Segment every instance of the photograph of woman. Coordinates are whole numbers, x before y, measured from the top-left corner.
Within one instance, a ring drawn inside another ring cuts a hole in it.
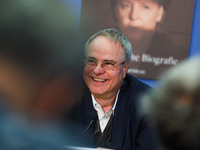
[[[91,14],[90,22],[90,26],[95,25],[90,29],[99,31],[98,30],[109,27],[115,28],[123,33],[128,39],[131,42],[133,55],[132,54],[131,64],[128,72],[136,77],[146,79],[157,79],[160,74],[172,66],[176,65],[182,60],[187,58],[189,54],[190,44],[191,29],[192,25],[194,5],[194,0],[185,0],[181,1],[175,0],[103,0],[100,2],[91,2],[91,0],[82,0],[82,15],[87,14]],[[91,9],[85,9],[91,7]]]

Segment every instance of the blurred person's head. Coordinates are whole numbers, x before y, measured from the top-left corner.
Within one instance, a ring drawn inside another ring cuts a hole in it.
[[[132,42],[139,43],[142,39],[146,40],[145,39],[151,38],[155,31],[158,23],[160,23],[162,20],[164,13],[168,8],[171,1],[172,0],[111,0],[112,9],[114,16],[114,17],[117,21],[119,30]]]
[[[28,114],[29,112],[34,111],[40,115],[47,113],[63,113],[68,106],[73,100],[74,89],[79,78],[77,78],[79,72],[82,66],[82,52],[76,47],[78,43],[76,31],[76,23],[72,12],[70,6],[66,5],[65,3],[58,0],[1,0],[0,3],[0,78],[0,96],[8,106],[20,111],[24,111]]]
[[[146,115],[150,115],[155,126],[157,130],[158,136],[161,143],[165,150],[200,150],[200,88],[200,70],[198,69],[200,64],[200,58],[198,57],[191,60],[186,60],[178,65],[174,67],[164,74],[163,74],[161,78],[160,83],[157,88],[143,96],[142,101],[142,110]]]
[[[95,97],[108,98],[115,96],[120,88],[126,75],[126,73],[128,69],[130,64],[130,60],[132,53],[132,48],[130,43],[126,37],[118,31],[114,29],[107,29],[100,31],[90,37],[85,46],[85,52],[86,62],[84,72],[84,79],[91,92]]]

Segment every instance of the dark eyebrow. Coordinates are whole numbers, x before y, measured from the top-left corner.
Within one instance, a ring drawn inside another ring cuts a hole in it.
[[[117,61],[109,60],[102,60],[105,62],[111,62],[115,64],[116,62]]]
[[[113,60],[104,59],[106,60],[103,60],[103,62],[110,62],[115,64],[117,62]],[[98,60],[95,58],[95,57],[88,56],[86,59]]]

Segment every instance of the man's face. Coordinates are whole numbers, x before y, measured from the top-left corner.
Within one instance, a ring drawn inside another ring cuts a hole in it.
[[[104,36],[101,36],[97,37],[92,41],[88,47],[87,59],[88,57],[97,61],[97,66],[93,68],[86,65],[85,64],[84,75],[84,79],[92,94],[96,97],[100,97],[105,99],[116,95],[123,82],[123,78],[125,78],[125,75],[128,68],[128,62],[123,65],[121,65],[117,66],[114,70],[106,70],[102,68],[101,63],[106,62],[104,61],[116,64],[120,64],[124,61],[123,50],[123,49],[120,43],[115,43],[106,37]]]
[[[148,36],[148,33],[152,33],[155,31],[156,25],[157,23],[161,21],[163,14],[163,7],[158,5],[155,1],[151,0],[118,0],[116,7],[116,11],[115,13],[117,18],[120,31],[125,34],[130,41],[135,40],[140,40],[141,38],[145,38],[145,36]]]

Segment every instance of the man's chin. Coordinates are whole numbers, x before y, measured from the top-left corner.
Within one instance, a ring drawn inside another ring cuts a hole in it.
[[[96,90],[90,89],[90,92],[94,95],[98,95],[99,96],[104,94],[106,92],[102,90]]]

